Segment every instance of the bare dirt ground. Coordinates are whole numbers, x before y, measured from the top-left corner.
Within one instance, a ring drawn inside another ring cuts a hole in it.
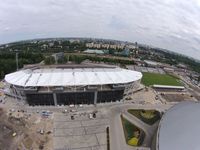
[[[142,90],[134,93],[134,94],[130,96],[132,100],[136,103],[140,103],[142,102],[146,103],[155,104],[160,103],[160,101],[156,100],[156,93],[152,90],[154,89],[148,88],[146,88]]]
[[[14,109],[7,110],[4,108],[0,108],[0,150],[17,150],[26,149],[30,150],[31,149],[35,149],[39,150],[40,149],[44,149],[48,150],[52,148],[53,147],[52,136],[52,131],[53,125],[52,120],[48,118],[44,118],[39,114],[29,114],[25,112],[22,110],[12,110]]]
[[[174,94],[170,93],[170,94],[165,93],[165,94],[160,95],[167,101],[170,102],[174,102],[189,101],[195,101],[192,99],[194,98],[190,96],[192,95],[180,93],[172,93]]]

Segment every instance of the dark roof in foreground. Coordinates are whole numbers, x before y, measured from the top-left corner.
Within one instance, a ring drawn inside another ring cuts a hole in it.
[[[160,129],[158,135],[158,150],[200,150],[200,103],[190,102],[182,102],[178,104],[169,109],[164,115],[160,124]]]

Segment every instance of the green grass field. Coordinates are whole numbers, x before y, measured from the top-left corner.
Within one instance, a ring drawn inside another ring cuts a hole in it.
[[[179,79],[167,74],[158,74],[154,73],[144,72],[145,73],[141,73],[143,74],[142,83],[147,86],[154,85],[154,84],[163,85],[179,86],[181,86],[182,85],[179,80]]]
[[[138,142],[137,146],[141,146],[143,143],[145,136],[145,134],[143,130],[137,127],[122,116],[121,115],[122,126],[123,124],[124,133],[127,144],[129,143],[127,142],[135,136],[134,134],[135,132],[139,132],[139,133],[138,137],[137,137],[139,141]],[[132,144],[131,146],[133,146]]]
[[[145,123],[149,125],[152,125],[156,122],[161,119],[161,116],[159,112],[155,110],[150,110],[136,109],[137,110],[133,109],[129,109],[128,112],[136,117]]]

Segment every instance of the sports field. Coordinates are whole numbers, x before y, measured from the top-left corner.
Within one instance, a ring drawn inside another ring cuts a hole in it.
[[[154,73],[144,72],[145,73],[141,73],[143,74],[142,83],[147,86],[154,85],[154,84],[161,85],[167,85],[176,86],[180,86],[182,85],[179,80],[179,79],[167,74],[158,74]]]

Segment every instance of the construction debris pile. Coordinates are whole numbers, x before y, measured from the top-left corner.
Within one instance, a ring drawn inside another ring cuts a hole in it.
[[[23,110],[18,110],[12,109],[8,110],[4,110],[0,107],[0,150],[7,150],[20,149],[18,150],[25,149],[49,149],[49,147],[53,147],[52,144],[52,128],[53,124],[51,119],[42,115],[38,113],[28,113]]]

